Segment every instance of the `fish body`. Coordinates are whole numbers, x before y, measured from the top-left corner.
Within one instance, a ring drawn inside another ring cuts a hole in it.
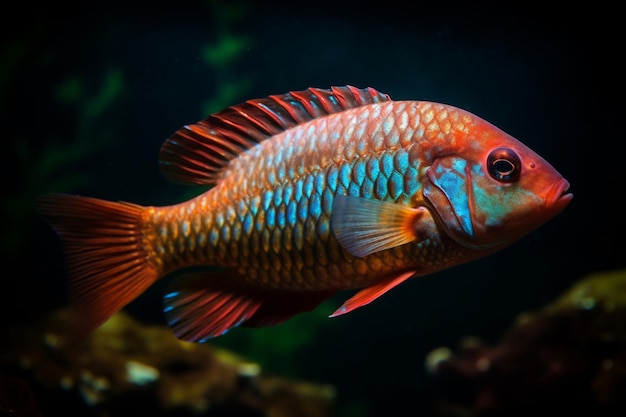
[[[161,168],[167,177],[176,182],[212,185],[209,190],[188,201],[169,206],[149,207],[77,196],[55,195],[42,197],[40,209],[60,235],[68,261],[69,313],[77,334],[93,329],[148,288],[155,280],[188,267],[211,266],[216,270],[177,276],[164,298],[166,317],[177,335],[183,339],[202,342],[240,325],[263,326],[279,323],[302,311],[308,311],[339,290],[362,289],[331,316],[344,314],[368,303],[410,277],[422,276],[485,256],[506,247],[559,213],[571,201],[568,182],[545,160],[516,139],[473,114],[453,106],[423,101],[394,101],[376,90],[346,87],[300,91],[248,101],[177,130],[161,148]]]

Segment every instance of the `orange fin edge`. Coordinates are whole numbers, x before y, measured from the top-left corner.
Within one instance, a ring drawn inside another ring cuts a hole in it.
[[[392,277],[388,279],[383,280],[378,283],[363,289],[358,292],[328,317],[331,318],[346,314],[356,309],[368,304],[381,296],[390,290],[408,279],[415,274],[416,271],[408,271]]]

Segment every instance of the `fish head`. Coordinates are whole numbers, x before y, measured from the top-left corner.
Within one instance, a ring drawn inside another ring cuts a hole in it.
[[[572,201],[573,195],[567,192],[570,184],[550,163],[521,142],[480,118],[469,130],[463,146],[449,150],[434,158],[427,172],[428,180],[423,190],[424,196],[437,215],[439,226],[458,243],[468,248],[478,250],[492,250],[507,246],[540,226],[563,210]]]

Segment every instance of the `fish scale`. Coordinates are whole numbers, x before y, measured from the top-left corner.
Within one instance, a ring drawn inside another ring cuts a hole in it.
[[[314,88],[247,101],[175,131],[161,147],[160,165],[167,178],[178,183],[211,185],[210,189],[194,198],[171,206],[153,207],[79,196],[55,195],[41,197],[38,207],[62,238],[68,266],[67,340],[89,332],[148,288],[156,279],[199,265],[213,268],[177,275],[164,296],[164,313],[177,336],[186,340],[203,342],[239,326],[263,327],[283,322],[293,315],[312,309],[341,289],[359,290],[330,316],[343,315],[374,300],[411,277],[423,276],[502,250],[564,209],[572,199],[568,183],[550,164],[519,141],[479,117],[453,106],[423,101],[395,101],[372,88],[360,89],[346,85],[325,90]]]
[[[196,221],[204,227],[196,231],[185,226],[189,214],[185,208],[177,206],[155,209],[154,218],[147,222],[171,233],[159,236],[156,252],[165,253],[164,248],[177,247],[180,254],[163,263],[164,272],[194,265],[236,266],[241,276],[254,285],[296,290],[332,288],[343,289],[366,284],[379,274],[405,267],[408,259],[420,258],[419,252],[408,254],[401,250],[370,257],[367,261],[361,261],[342,250],[330,232],[329,217],[334,196],[344,194],[407,203],[419,189],[417,159],[409,166],[409,149],[401,148],[403,143],[409,148],[416,143],[400,140],[386,140],[398,144],[389,150],[381,148],[387,136],[404,137],[394,121],[409,120],[405,104],[384,103],[372,106],[371,114],[385,119],[384,127],[378,128],[365,124],[361,130],[340,128],[344,135],[330,137],[328,130],[351,124],[355,112],[345,111],[325,123],[310,122],[292,129],[270,142],[263,142],[233,163],[218,185],[209,192],[196,198],[195,205],[202,212],[213,212],[212,216]],[[346,144],[355,143],[360,135],[363,146],[347,153],[352,159],[337,156],[336,149],[346,149]],[[294,169],[286,168],[285,163],[294,160],[300,161]],[[233,208],[236,214],[227,217],[224,212]],[[237,239],[230,230],[243,230]],[[285,149],[290,149],[288,159],[281,156]],[[364,131],[373,130],[373,134],[363,137]],[[229,201],[227,206],[219,206],[221,201]],[[346,281],[346,274],[354,278]],[[220,207],[206,210],[202,207]],[[165,223],[170,227],[162,228]]]

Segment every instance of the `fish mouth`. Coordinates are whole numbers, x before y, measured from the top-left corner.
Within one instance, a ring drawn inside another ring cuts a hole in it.
[[[569,182],[562,178],[554,183],[549,190],[546,197],[545,204],[548,207],[557,210],[561,210],[567,206],[573,198],[573,194],[567,192],[570,186]]]

